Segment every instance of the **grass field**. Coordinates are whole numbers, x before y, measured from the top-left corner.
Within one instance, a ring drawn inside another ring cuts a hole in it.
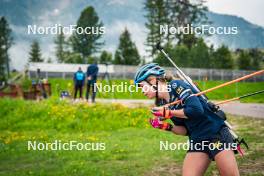
[[[150,116],[149,110],[145,108],[130,109],[116,104],[110,104],[106,105],[98,104],[94,105],[80,104],[73,105],[67,102],[57,100],[54,96],[52,99],[39,102],[4,99],[0,99],[0,175],[69,175],[111,175],[115,176],[123,175],[127,176],[134,175],[180,175],[181,166],[185,155],[185,151],[159,151],[159,141],[167,141],[176,143],[181,142],[185,142],[188,138],[173,135],[173,134],[154,129],[149,126],[147,121]],[[229,119],[236,129],[236,131],[246,139],[250,145],[250,149],[244,158],[237,156],[241,175],[248,175],[250,176],[263,175],[264,161],[263,143],[264,135],[264,121],[255,119],[230,116]],[[104,142],[106,147],[105,151],[39,151],[27,150],[27,140],[43,142],[52,142],[56,140],[67,142],[72,140],[84,143],[87,142]],[[206,174],[207,176],[217,175],[215,164],[213,163]]]
[[[213,100],[218,100],[229,99],[238,96],[257,91],[262,90],[264,89],[264,82],[252,83],[245,82],[241,82],[241,83],[232,84],[232,85],[219,89],[207,94],[208,97]],[[118,93],[116,92],[114,93],[99,92],[97,97],[100,98],[107,98],[130,99],[143,99],[145,98],[141,92],[137,92],[133,93],[127,92]],[[67,90],[71,92],[73,92],[73,85],[72,80],[66,79],[50,79],[49,81],[52,85],[52,89],[55,96],[57,96],[59,91],[62,90]],[[204,82],[200,81],[195,82],[198,84],[201,89],[201,90],[205,90],[209,88],[211,88],[225,82],[221,81],[206,81]],[[257,95],[243,99],[242,102],[249,102],[264,103],[264,93]],[[126,85],[124,84],[129,85],[133,84],[133,80],[112,80],[112,85],[122,85],[120,84]],[[97,83],[99,86],[102,82],[102,85],[107,85],[106,81],[97,80],[99,81]],[[135,89],[136,88],[132,89],[134,91]]]

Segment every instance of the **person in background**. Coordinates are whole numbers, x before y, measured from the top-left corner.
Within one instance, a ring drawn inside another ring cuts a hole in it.
[[[95,103],[96,91],[96,85],[97,75],[99,70],[96,61],[95,63],[88,66],[87,71],[87,82],[86,99],[88,103],[90,89],[92,86],[92,103]]]
[[[85,75],[80,66],[78,70],[74,75],[74,84],[75,88],[74,95],[74,99],[76,99],[78,91],[80,92],[80,98],[82,98],[82,91],[85,81]]]

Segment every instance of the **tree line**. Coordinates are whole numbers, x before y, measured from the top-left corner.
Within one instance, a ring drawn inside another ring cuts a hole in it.
[[[173,45],[169,44],[165,45],[165,49],[175,63],[181,67],[198,68],[205,68],[226,69],[230,69],[253,70],[257,70],[262,68],[263,55],[263,51],[256,49],[238,49],[234,51],[230,51],[227,46],[223,45],[216,49],[215,50],[213,46],[209,47],[207,46],[202,38],[199,38],[196,43],[189,48],[184,44]],[[163,54],[160,53],[155,56],[153,61],[163,66],[171,66],[170,62],[164,58]]]
[[[192,4],[187,0],[180,1],[176,0],[146,0],[144,6],[147,22],[145,25],[148,30],[147,38],[145,43],[146,47],[146,51],[154,61],[164,66],[169,66],[168,62],[160,53],[156,51],[156,44],[161,41],[172,58],[178,65],[184,67],[231,69],[260,69],[261,67],[263,57],[263,53],[260,49],[255,49],[231,51],[228,47],[223,45],[215,49],[213,45],[209,46],[204,42],[202,36],[197,36],[194,34],[187,34],[179,33],[172,35],[168,33],[164,34],[160,32],[160,25],[171,27],[184,27],[193,24],[210,24],[206,16],[207,8],[203,4],[203,0],[198,0],[196,4]],[[104,43],[98,41],[103,35],[82,35],[74,34],[67,40],[62,32],[55,38],[57,60],[61,63],[92,63],[96,61],[100,63],[106,63],[128,65],[136,65],[145,63],[145,61],[139,54],[136,45],[131,39],[131,35],[127,29],[125,28],[119,39],[119,44],[114,54],[107,51],[102,51],[100,56],[93,56]],[[77,27],[82,27],[91,26],[102,27],[103,25],[93,7],[88,7],[83,10],[77,22]]]
[[[132,65],[136,65],[140,64],[141,60],[139,53],[135,44],[132,40],[129,32],[126,27],[119,38],[119,44],[113,56],[110,52],[104,50],[100,52],[100,55],[97,55],[104,44],[101,40],[103,34],[78,34],[77,32],[66,38],[62,31],[58,34],[54,40],[55,45],[56,49],[56,58],[59,63],[80,63],[84,64],[97,62],[104,64],[117,64]],[[84,28],[93,26],[99,28],[103,26],[103,22],[99,18],[95,10],[91,5],[82,11],[80,16],[77,22],[76,28]],[[39,62],[41,57],[31,57],[30,62]],[[39,46],[32,45],[31,50],[33,51],[34,48],[39,48]],[[40,53],[39,49],[37,53]]]
[[[187,0],[145,0],[144,7],[145,17],[147,21],[145,25],[148,31],[145,43],[146,47],[146,51],[153,60],[163,66],[170,66],[169,62],[156,50],[156,43],[161,42],[165,49],[176,63],[182,67],[207,68],[232,69],[254,70],[263,67],[263,51],[259,49],[238,49],[232,52],[228,47],[223,45],[217,48],[212,45],[208,46],[204,40],[204,36],[198,36],[194,34],[189,34],[179,33],[173,34],[160,32],[160,26],[177,27],[185,27],[191,24],[197,25],[202,24],[211,23],[206,16],[207,9],[204,5],[202,0],[197,0],[196,4],[192,4]],[[145,63],[145,59],[141,57],[128,29],[126,27],[119,37],[119,43],[116,50],[113,54],[109,51],[101,50],[105,43],[102,39],[103,34],[79,34],[76,32],[67,38],[62,31],[54,38],[56,61],[60,63],[78,63],[87,64],[96,62],[104,64],[140,65]],[[9,76],[9,59],[8,51],[13,44],[12,31],[5,17],[1,17],[0,22],[0,79],[3,80]],[[87,6],[81,13],[76,23],[76,28],[95,27],[104,27],[103,23],[92,6]],[[53,62],[50,58],[44,59],[41,53],[41,49],[38,41],[34,39],[30,47],[28,62]]]
[[[101,40],[102,40],[102,34],[78,34],[77,32],[73,33],[70,37],[66,37],[60,28],[59,34],[54,38],[56,61],[59,63],[76,63],[87,64],[91,63],[112,64],[135,65],[139,65],[142,60],[135,43],[131,40],[131,34],[126,27],[121,34],[119,38],[119,44],[113,56],[111,52],[105,50],[101,51],[101,49],[104,44]],[[12,31],[5,17],[3,15],[0,19],[0,80],[5,80],[9,77],[10,69],[9,67],[10,59],[8,52],[9,49],[13,43]],[[103,26],[103,22],[99,18],[96,11],[92,6],[87,6],[81,13],[79,18],[77,22],[76,28],[97,27],[99,28]],[[53,62],[50,58],[46,59],[42,56],[40,44],[37,40],[31,42],[30,48],[28,62]]]
[[[147,21],[146,26],[148,31],[146,43],[150,56],[155,59],[153,60],[163,66],[170,66],[170,63],[166,60],[162,54],[156,51],[156,45],[159,41],[164,45],[166,50],[174,61],[181,67],[207,68],[230,69],[241,69],[250,70],[261,69],[263,57],[264,56],[263,51],[256,49],[238,49],[235,51],[231,51],[228,47],[223,45],[217,48],[216,49],[213,45],[209,46],[205,43],[203,38],[209,36],[208,34],[198,36],[192,33],[186,33],[181,32],[173,34],[167,33],[162,33],[160,30],[160,26],[176,27],[184,27],[197,26],[200,24],[209,24],[213,23],[209,21],[205,13],[209,10],[204,5],[204,0],[197,0],[195,4],[191,4],[189,0],[145,0],[145,7]]]

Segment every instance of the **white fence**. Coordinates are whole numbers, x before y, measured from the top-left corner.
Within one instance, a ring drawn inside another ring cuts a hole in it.
[[[38,63],[30,63],[28,69],[28,75],[33,78],[37,76],[37,70],[40,69],[40,77],[45,78],[72,78],[74,73],[80,66],[85,73],[88,66],[87,64],[60,64]],[[196,80],[232,80],[254,72],[254,71],[229,70],[221,69],[206,69],[186,68],[182,68],[182,71],[193,79]],[[99,70],[99,77],[103,77],[107,71],[111,78],[122,79],[133,79],[134,75],[138,68],[138,66],[113,65],[106,65],[98,64]],[[246,80],[244,81],[257,82],[264,82],[264,75],[260,75]],[[175,69],[171,67],[165,67],[166,71],[176,75]]]

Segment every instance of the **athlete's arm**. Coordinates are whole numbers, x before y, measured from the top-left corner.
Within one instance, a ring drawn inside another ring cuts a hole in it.
[[[170,112],[171,116],[175,116],[179,118],[190,118],[197,117],[201,116],[204,112],[203,108],[198,98],[194,96],[191,97],[190,97],[185,101],[185,105],[183,109],[175,110],[170,110]]]
[[[183,109],[178,109],[180,110],[170,110],[171,116],[175,116],[179,118],[187,118],[185,114]]]
[[[189,118],[199,118],[202,114],[203,116],[204,110],[201,103],[198,98],[199,97],[193,96],[192,96],[187,99],[186,99],[185,103],[185,107],[183,109],[184,114]]]

